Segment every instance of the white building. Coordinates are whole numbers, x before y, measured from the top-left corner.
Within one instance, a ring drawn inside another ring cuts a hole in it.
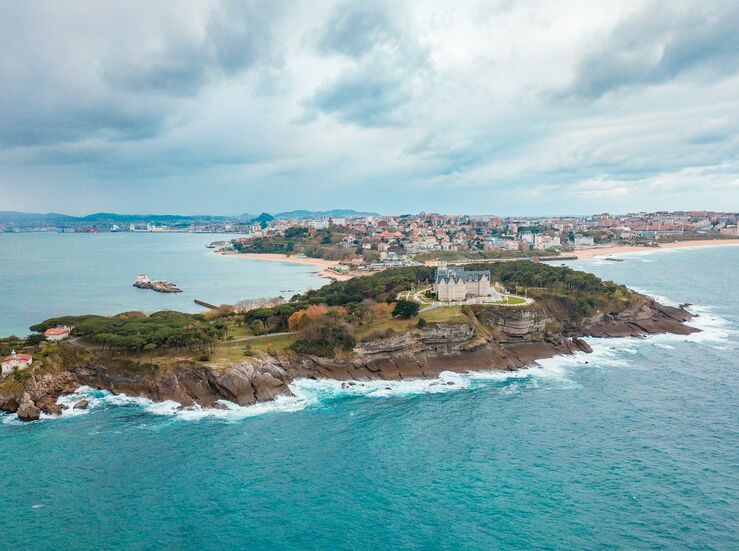
[[[575,235],[574,240],[574,244],[575,248],[583,248],[594,247],[594,241],[593,237],[586,236],[580,235]]]
[[[489,271],[467,271],[462,267],[448,267],[444,264],[440,264],[437,270],[434,290],[439,301],[448,302],[464,301],[472,297],[494,297],[499,301],[500,297],[491,284]]]
[[[13,350],[10,356],[4,357],[0,363],[1,371],[3,376],[7,375],[16,370],[22,370],[28,368],[32,363],[32,356],[27,354],[16,354],[15,350]]]
[[[561,241],[559,236],[552,236],[548,235],[534,234],[534,248],[540,250],[544,250],[553,248],[557,248],[561,246]]]
[[[62,327],[50,328],[45,331],[44,335],[46,340],[54,342],[63,340],[69,336],[72,328],[65,326]]]
[[[309,225],[317,230],[323,229],[327,229],[329,226],[329,221],[326,219],[320,219],[316,220],[310,220]]]

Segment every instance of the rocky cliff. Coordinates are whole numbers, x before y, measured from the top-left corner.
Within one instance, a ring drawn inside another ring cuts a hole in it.
[[[174,400],[186,406],[196,403],[208,407],[222,407],[218,400],[226,400],[242,405],[272,400],[278,395],[290,395],[289,382],[296,378],[327,378],[346,381],[436,378],[442,371],[513,370],[529,365],[539,359],[579,351],[591,351],[583,336],[602,337],[642,336],[655,333],[689,334],[697,330],[683,323],[693,317],[686,309],[668,307],[642,296],[629,308],[617,313],[603,313],[578,323],[560,322],[539,307],[474,307],[465,311],[470,323],[435,324],[397,335],[358,344],[353,352],[339,358],[324,358],[307,355],[285,354],[255,358],[227,367],[214,367],[191,361],[181,361],[166,370],[156,366],[120,365],[101,356],[27,382],[0,393],[0,411],[18,412],[20,419],[36,420],[41,411],[55,415],[62,412],[55,399],[81,385],[158,400]]]

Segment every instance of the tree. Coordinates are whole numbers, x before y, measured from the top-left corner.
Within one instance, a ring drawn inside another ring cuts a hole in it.
[[[297,352],[302,353],[314,354],[319,356],[330,357],[338,351],[347,351],[352,349],[357,343],[349,325],[341,322],[328,314],[310,322],[301,332],[301,338],[290,347]]]
[[[25,340],[25,345],[31,346],[38,347],[45,339],[44,335],[39,333],[35,333],[28,336]]]
[[[398,300],[393,311],[393,316],[400,317],[400,318],[409,319],[416,316],[418,313],[420,306],[418,303],[402,299]]]
[[[366,304],[362,302],[359,303],[351,304],[348,309],[348,320],[355,325],[365,325],[371,323],[374,319],[374,311]]]
[[[250,328],[254,335],[261,335],[265,333],[265,325],[263,321],[259,320],[253,320],[249,325]]]

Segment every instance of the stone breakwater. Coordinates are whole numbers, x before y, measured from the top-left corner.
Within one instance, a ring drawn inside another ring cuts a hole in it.
[[[337,358],[324,358],[307,355],[285,354],[256,358],[226,367],[214,367],[191,361],[182,361],[165,372],[117,367],[103,357],[72,366],[57,374],[48,374],[10,392],[0,393],[0,411],[16,412],[22,420],[36,420],[41,412],[58,415],[62,411],[56,401],[59,396],[73,392],[80,384],[117,393],[159,400],[173,400],[185,406],[196,404],[207,407],[224,407],[219,401],[225,400],[241,405],[270,401],[279,396],[292,395],[288,384],[296,378],[329,379],[345,381],[398,380],[438,377],[442,371],[460,372],[519,369],[533,364],[536,360],[580,351],[591,352],[591,348],[581,337],[637,337],[660,333],[689,334],[699,330],[684,324],[694,316],[685,309],[665,306],[645,297],[628,310],[612,315],[602,314],[579,323],[557,322],[537,308],[473,308],[476,323],[437,324],[386,338],[360,343],[353,352]]]

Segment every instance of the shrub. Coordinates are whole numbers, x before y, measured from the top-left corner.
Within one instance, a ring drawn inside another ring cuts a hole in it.
[[[265,323],[260,320],[253,320],[249,325],[250,330],[252,331],[254,335],[261,335],[266,332],[265,327]]]
[[[393,316],[395,316],[406,319],[409,319],[417,315],[420,307],[418,303],[411,301],[401,299],[397,302],[393,311]]]
[[[347,351],[352,349],[357,343],[349,325],[341,322],[330,316],[326,315],[307,324],[301,332],[301,338],[290,347],[295,351],[301,353],[307,353],[326,357],[334,355],[338,351]]]
[[[374,320],[375,314],[372,308],[370,308],[366,303],[357,303],[349,306],[347,316],[350,322],[355,325],[365,325],[369,324]]]
[[[362,342],[369,342],[379,340],[383,340],[391,338],[399,333],[392,328],[388,328],[385,330],[375,330],[370,332],[361,338]]]
[[[376,319],[382,319],[390,317],[394,308],[392,304],[382,303],[377,303],[372,306],[373,313]]]
[[[288,329],[291,331],[298,331],[312,321],[326,315],[329,311],[328,307],[321,305],[309,305],[306,309],[298,310],[289,316],[288,321]]]

